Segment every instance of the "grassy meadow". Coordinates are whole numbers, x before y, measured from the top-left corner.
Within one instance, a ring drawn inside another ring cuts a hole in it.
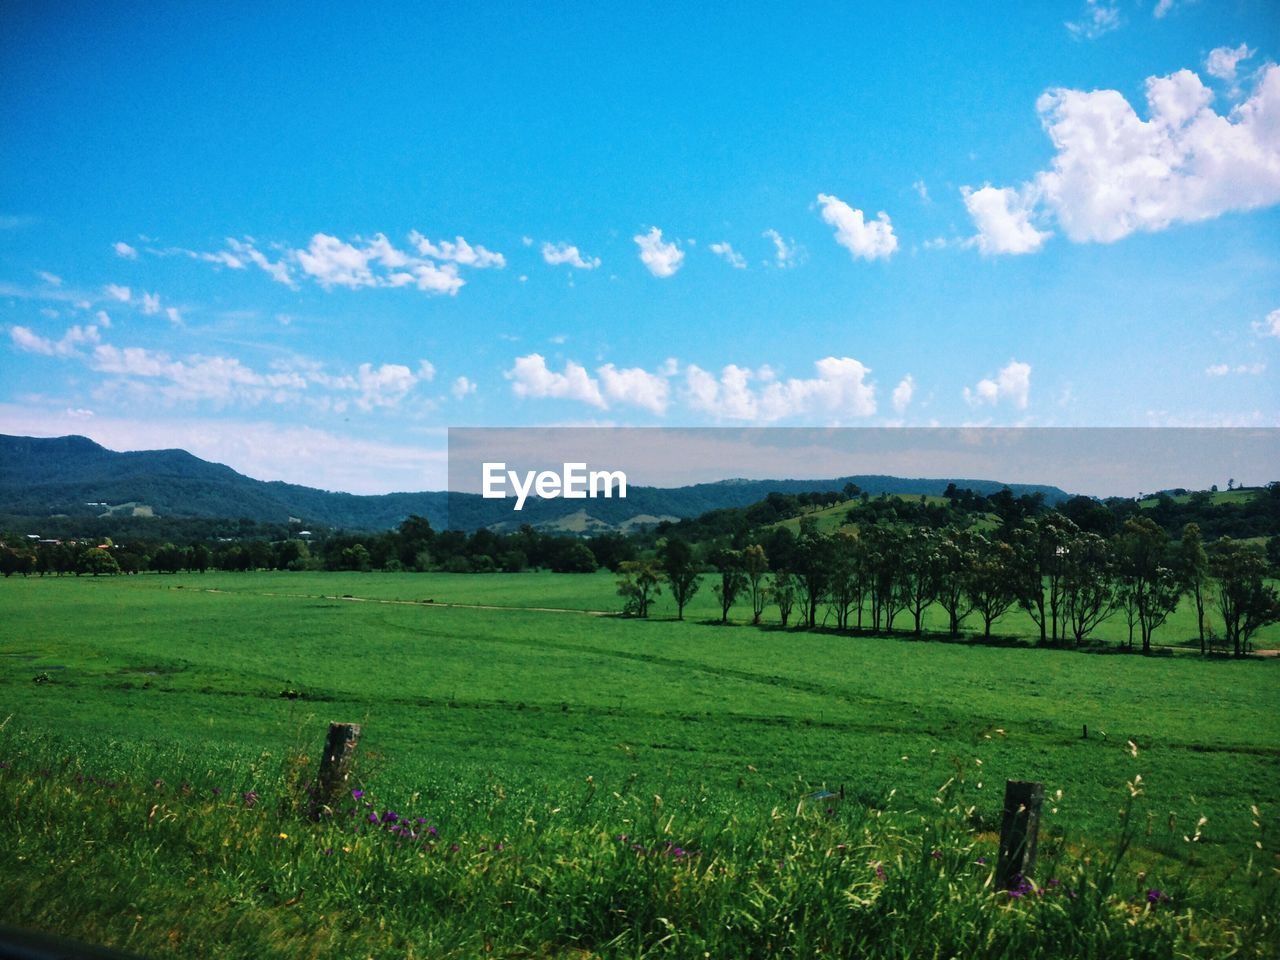
[[[825,954],[883,956],[1274,956],[1280,779],[1279,657],[1207,661],[1185,653],[1151,658],[720,624],[709,581],[678,623],[664,595],[650,621],[620,620],[612,575],[218,574],[0,580],[0,836],[0,922],[55,931],[156,956],[812,956]],[[1047,799],[1038,886],[1017,899],[990,887],[1005,779],[1043,780]],[[316,826],[299,817],[301,784],[315,767],[330,719],[363,724],[352,803],[333,822]],[[1189,637],[1191,621],[1184,610],[1155,637],[1171,644]],[[1010,615],[1000,633],[1032,632],[1022,615]],[[1124,626],[1112,621],[1102,635],[1118,641]],[[1112,866],[1117,842],[1129,847],[1120,867]],[[1273,627],[1258,646],[1280,646]]]

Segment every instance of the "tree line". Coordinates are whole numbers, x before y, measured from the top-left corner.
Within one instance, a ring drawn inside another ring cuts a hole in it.
[[[1037,627],[1041,644],[1085,645],[1103,622],[1119,617],[1127,625],[1126,647],[1151,655],[1154,636],[1186,597],[1195,606],[1201,654],[1220,646],[1242,657],[1259,628],[1280,619],[1280,597],[1266,581],[1271,570],[1261,546],[1225,537],[1207,547],[1197,525],[1189,522],[1175,541],[1150,516],[1131,517],[1110,537],[1085,529],[1056,511],[986,532],[973,528],[870,524],[823,534],[812,517],[801,518],[798,536],[785,527],[768,530],[768,537],[744,547],[715,546],[704,553],[676,535],[661,540],[652,555],[620,563],[618,589],[626,616],[645,617],[664,588],[670,592],[679,619],[706,579],[710,581],[726,623],[733,605],[746,601],[758,625],[767,607],[775,607],[781,627],[832,625],[839,630],[923,633],[926,613],[936,606],[945,613],[949,634],[957,638],[971,618],[981,624],[982,637],[990,639],[994,624],[1013,609],[1025,610]]]

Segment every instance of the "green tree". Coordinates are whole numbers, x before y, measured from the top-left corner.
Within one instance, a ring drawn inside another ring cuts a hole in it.
[[[763,545],[753,544],[746,548],[743,555],[745,571],[750,592],[753,617],[752,624],[759,624],[766,601],[767,591],[763,583],[763,579],[769,568],[768,558]]]
[[[779,609],[780,623],[783,628],[787,626],[796,601],[797,595],[796,577],[787,570],[775,570],[772,575],[772,585],[770,589],[770,593]]]
[[[728,622],[728,613],[739,595],[747,587],[747,577],[744,557],[742,551],[722,549],[715,552],[712,558],[712,564],[719,575],[719,580],[713,587],[722,609],[722,622]]]
[[[1107,542],[1096,533],[1078,533],[1064,545],[1061,567],[1061,605],[1064,633],[1069,626],[1075,643],[1078,647],[1095,628],[1113,614],[1116,608],[1117,592],[1112,559]]]
[[[659,549],[659,562],[677,606],[678,619],[683,620],[683,609],[697,592],[700,585],[700,575],[693,548],[684,540],[672,537]]]
[[[1215,546],[1210,559],[1210,573],[1216,588],[1216,604],[1223,618],[1225,637],[1235,657],[1244,656],[1249,650],[1251,638],[1262,626],[1280,620],[1280,597],[1274,588],[1266,584],[1267,563],[1262,550],[1255,545],[1223,537]]]
[[[1176,608],[1183,591],[1183,585],[1175,570],[1168,535],[1163,528],[1147,517],[1137,517],[1126,520],[1119,537],[1117,552],[1121,589],[1126,592],[1136,613],[1141,635],[1143,655],[1151,655],[1151,635]]]
[[[938,544],[941,566],[937,595],[938,603],[948,613],[948,628],[950,636],[958,638],[964,620],[973,609],[966,586],[977,557],[974,547],[975,534],[949,526],[943,533]]]
[[[1200,528],[1196,522],[1189,522],[1183,527],[1181,540],[1177,549],[1177,565],[1180,578],[1186,592],[1190,594],[1195,601],[1198,636],[1201,654],[1206,653],[1205,632],[1205,603],[1204,590],[1209,574],[1209,558],[1204,546]]]
[[[661,593],[661,570],[653,561],[643,560],[621,561],[618,571],[621,575],[617,582],[617,591],[624,601],[622,614],[646,619],[655,597]]]
[[[983,621],[985,639],[990,639],[992,625],[1017,602],[1022,594],[1014,568],[1021,559],[1010,545],[1002,541],[989,539],[976,533],[971,540],[971,559],[968,574],[964,579],[964,591],[971,609],[979,613]]]

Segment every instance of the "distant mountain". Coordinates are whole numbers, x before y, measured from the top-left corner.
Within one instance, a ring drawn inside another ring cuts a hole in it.
[[[1007,486],[995,480],[911,479],[875,475],[806,480],[728,480],[676,488],[629,486],[627,499],[593,500],[584,511],[583,501],[531,500],[518,515],[507,501],[483,499],[477,495],[428,492],[357,495],[247,477],[222,464],[211,463],[178,449],[121,453],[111,451],[85,437],[35,438],[0,435],[0,514],[28,517],[101,516],[112,506],[128,503],[150,508],[156,516],[182,518],[243,518],[279,524],[296,517],[304,524],[359,530],[388,530],[413,514],[427,517],[438,530],[447,525],[463,530],[530,524],[548,529],[588,532],[626,528],[663,518],[694,517],[713,509],[746,506],[775,491],[785,493],[838,490],[851,481],[870,494],[942,494],[949,482],[985,495]],[[1069,496],[1058,487],[1008,484],[1015,494],[1041,493],[1053,505]]]

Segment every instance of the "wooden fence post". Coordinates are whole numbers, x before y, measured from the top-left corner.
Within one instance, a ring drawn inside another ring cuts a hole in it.
[[[1031,877],[1035,867],[1040,816],[1044,790],[1043,783],[1009,780],[1006,787],[996,879],[997,886],[1004,889],[1016,887],[1022,878]]]
[[[312,799],[311,817],[317,820],[333,811],[333,806],[347,790],[353,760],[361,731],[360,725],[356,724],[331,722]]]

